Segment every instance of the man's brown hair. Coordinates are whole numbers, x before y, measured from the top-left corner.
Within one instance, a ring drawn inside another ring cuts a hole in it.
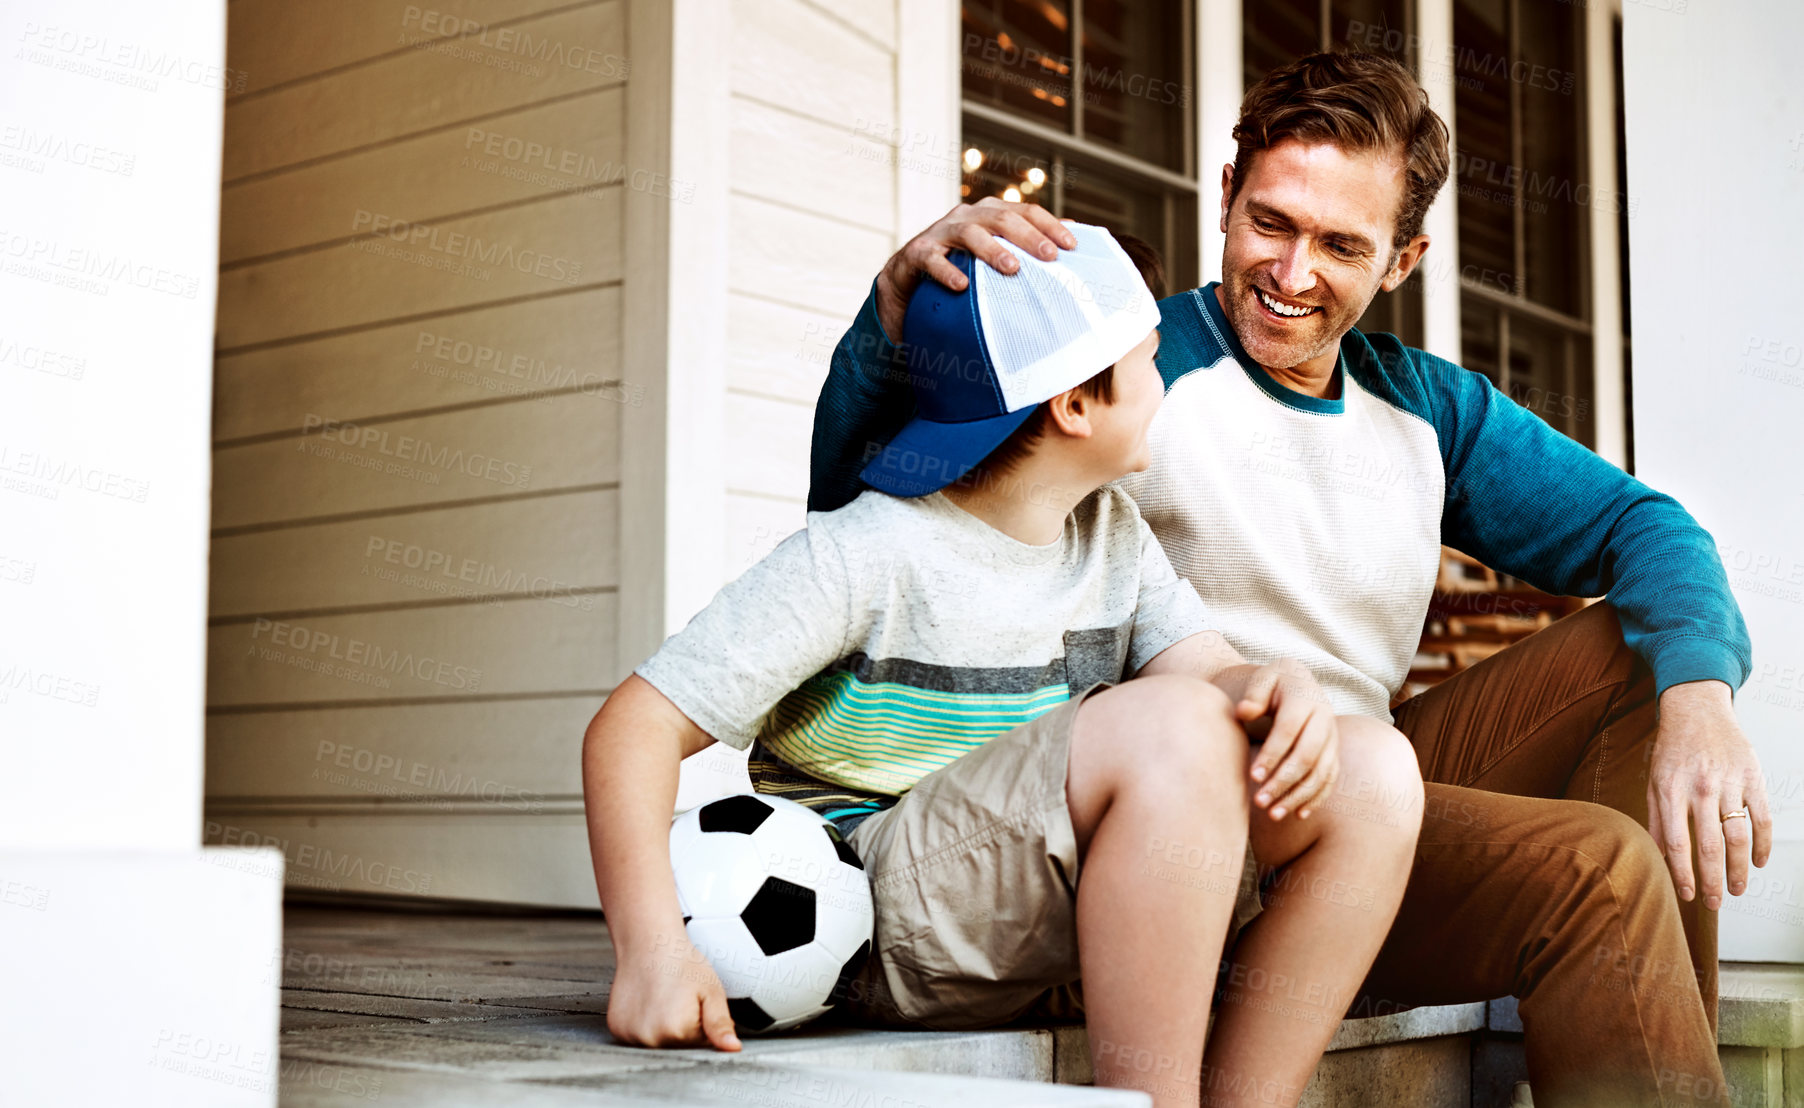
[[[1427,93],[1403,66],[1385,55],[1360,52],[1315,53],[1272,72],[1246,93],[1232,134],[1238,144],[1230,190],[1230,209],[1245,181],[1254,155],[1289,137],[1308,143],[1329,142],[1348,153],[1371,151],[1403,153],[1407,188],[1397,214],[1393,246],[1399,249],[1420,233],[1427,210],[1449,175],[1449,133],[1443,121],[1430,107]]]

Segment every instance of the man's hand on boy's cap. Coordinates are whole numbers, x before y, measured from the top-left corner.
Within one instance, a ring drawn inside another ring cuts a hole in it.
[[[962,272],[946,258],[951,249],[964,249],[1004,274],[1012,274],[1020,265],[1014,255],[994,239],[998,235],[1039,258],[1053,261],[1059,248],[1074,249],[1077,239],[1055,216],[1037,204],[986,197],[974,204],[961,203],[909,241],[888,260],[876,280],[879,321],[892,342],[900,344],[907,305],[923,272],[953,291],[962,291],[967,281]]]

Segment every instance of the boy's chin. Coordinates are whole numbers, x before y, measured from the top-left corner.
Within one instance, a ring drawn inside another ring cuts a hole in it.
[[[1145,471],[1150,466],[1150,452],[1144,452],[1122,463],[1112,477],[1102,483],[1106,484],[1131,474]]]

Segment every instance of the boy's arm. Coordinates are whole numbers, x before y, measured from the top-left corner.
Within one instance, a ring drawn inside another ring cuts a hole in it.
[[[726,1052],[741,1049],[721,983],[688,942],[676,892],[669,851],[669,827],[677,793],[680,761],[715,742],[651,684],[633,673],[610,695],[587,729],[583,743],[582,769],[587,825],[597,884],[616,956],[616,971],[607,1007],[608,1030],[623,1042],[653,1047],[711,1045]]]
[[[721,1050],[738,1050],[722,988],[707,963],[687,941],[671,868],[668,840],[681,759],[717,741],[741,750],[751,746],[764,718],[781,698],[842,655],[853,624],[847,569],[826,517],[811,517],[810,523],[721,590],[710,604],[618,686],[585,734],[583,757],[585,808],[597,883],[614,944],[618,967],[608,1006],[608,1028],[623,1041],[655,1046],[712,1044]]]

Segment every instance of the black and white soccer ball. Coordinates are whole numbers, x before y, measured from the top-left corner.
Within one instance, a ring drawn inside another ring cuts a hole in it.
[[[752,1033],[793,1028],[830,1010],[869,955],[874,922],[870,883],[861,863],[833,824],[800,804],[775,796],[740,794],[706,803],[675,818],[670,835],[670,853],[687,936],[721,979],[738,1031]]]

